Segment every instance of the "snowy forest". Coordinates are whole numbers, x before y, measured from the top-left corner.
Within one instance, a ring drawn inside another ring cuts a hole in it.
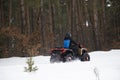
[[[115,48],[120,49],[120,1],[118,0],[0,0],[0,58],[15,56],[23,57],[30,56],[45,55],[49,55],[49,50],[54,47],[62,47],[63,45],[63,41],[64,37],[67,32],[71,32],[72,36],[73,39],[77,42],[79,42],[87,48],[89,52],[92,51],[104,50],[117,49]]]

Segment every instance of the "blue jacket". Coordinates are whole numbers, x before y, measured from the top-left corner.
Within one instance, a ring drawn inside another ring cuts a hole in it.
[[[71,48],[73,44],[76,45],[78,44],[70,37],[65,37],[64,40],[64,45],[63,43],[65,49],[66,48]]]

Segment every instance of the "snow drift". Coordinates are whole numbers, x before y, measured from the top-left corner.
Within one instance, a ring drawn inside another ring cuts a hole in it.
[[[98,51],[90,52],[89,54],[91,58],[91,60],[92,61],[82,62],[78,60],[70,62],[64,63],[57,63],[51,64],[49,60],[50,58],[50,56],[41,56],[33,57],[34,63],[35,61],[35,67],[36,65],[39,69],[35,72],[30,72],[32,73],[27,72],[24,72],[24,67],[25,67],[28,65],[26,64],[27,58],[15,57],[0,59],[0,80],[120,80],[120,50],[118,49],[119,50],[103,51]]]

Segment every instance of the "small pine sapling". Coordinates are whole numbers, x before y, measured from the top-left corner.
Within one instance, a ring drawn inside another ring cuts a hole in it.
[[[34,66],[34,60],[33,62],[32,57],[29,58],[29,60],[28,58],[26,63],[28,64],[28,67],[25,67],[25,72],[30,72],[38,70],[37,66],[34,67],[33,64]]]

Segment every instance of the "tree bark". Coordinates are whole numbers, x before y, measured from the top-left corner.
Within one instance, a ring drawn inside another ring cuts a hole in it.
[[[79,29],[79,33],[77,33],[81,36],[80,37],[79,39],[81,44],[84,44],[85,43],[84,40],[85,42],[84,37],[86,36],[84,36],[83,23],[84,22],[83,19],[83,13],[82,15],[83,11],[83,7],[82,9],[83,5],[82,1],[77,0],[79,1],[77,2],[78,6],[77,4],[78,10],[77,9],[78,13],[77,11],[78,15],[77,13],[78,17]]]
[[[27,5],[26,8],[26,27],[27,27],[26,31],[29,36],[31,32],[30,24],[29,11],[29,9]]]
[[[4,9],[3,4],[4,6],[3,1],[4,0],[0,0],[0,24],[1,22],[0,27],[3,27],[4,25]]]
[[[12,0],[9,0],[9,22],[8,26],[10,27],[12,22]]]
[[[40,15],[40,19],[41,23],[40,21],[41,25],[41,33],[42,39],[41,37],[42,41],[42,46],[45,47],[45,40],[44,42],[45,38],[44,40],[45,33],[44,32],[44,28],[43,15],[43,0],[41,0],[41,4]]]
[[[25,9],[24,0],[20,0],[21,8],[21,33],[24,34],[25,34],[25,28],[26,24],[25,15]]]
[[[49,23],[50,29],[49,27],[50,31],[50,37],[49,35],[50,39],[50,43],[52,48],[54,44],[54,40],[53,27],[54,25],[53,22],[54,24],[53,20],[54,22],[53,17],[54,19],[53,15],[54,17],[53,12],[53,6],[51,5],[53,5],[51,1],[52,0],[49,0]]]
[[[100,49],[99,38],[99,31],[98,33],[99,28],[98,23],[98,17],[97,4],[97,0],[93,0],[93,8],[94,20],[94,27],[95,39],[96,50],[99,50]]]
[[[105,10],[105,0],[102,0],[101,7],[102,5],[101,15],[102,19],[101,17],[101,25],[102,29],[101,33],[102,35],[101,44],[103,44],[105,45],[102,45],[102,49],[104,49],[106,45],[106,44],[105,40],[106,42],[105,34],[106,30],[105,32],[106,23]]]

